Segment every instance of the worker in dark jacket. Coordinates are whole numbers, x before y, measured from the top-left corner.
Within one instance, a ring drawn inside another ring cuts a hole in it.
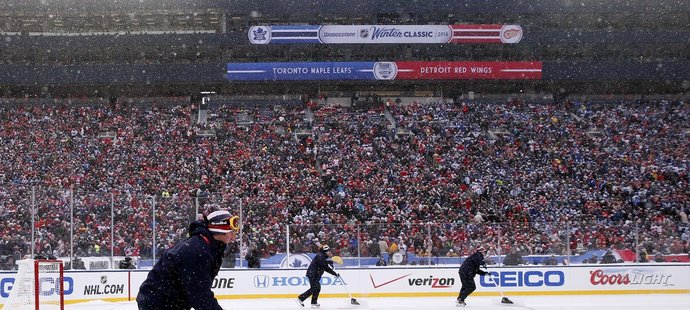
[[[222,310],[211,289],[213,280],[220,270],[226,245],[234,240],[236,232],[239,228],[239,217],[231,216],[228,211],[223,210],[213,212],[203,219],[191,223],[189,229],[190,237],[164,252],[161,258],[157,262],[141,286],[137,298],[137,303],[140,310],[188,310],[192,307],[196,310]]]
[[[119,265],[119,269],[136,269],[136,267],[131,257],[127,256],[128,257],[125,257],[123,261],[120,261]]]
[[[489,274],[479,268],[485,264],[484,259],[485,248],[480,246],[475,253],[466,258],[459,269],[459,273],[462,285],[456,303],[457,307],[463,307],[466,305],[465,300],[476,288],[474,281],[475,274],[484,275]]]
[[[321,246],[319,251],[313,259],[308,267],[306,275],[310,284],[310,288],[305,292],[298,296],[297,302],[300,306],[304,306],[303,302],[311,295],[311,308],[319,308],[318,299],[321,288],[320,280],[324,272],[327,272],[337,277],[341,276],[333,270],[332,266],[333,262],[329,258],[329,253],[330,247],[325,244]]]

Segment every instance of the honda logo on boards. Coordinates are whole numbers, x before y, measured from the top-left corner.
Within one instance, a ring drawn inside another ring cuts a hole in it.
[[[302,277],[293,276],[293,277],[280,276],[274,277],[270,277],[266,275],[255,275],[253,283],[256,288],[281,287],[309,286],[309,280],[306,276]],[[324,276],[319,281],[322,286],[346,285],[342,278],[336,277],[328,277]]]
[[[267,288],[269,285],[270,278],[266,275],[255,275],[254,278],[254,286],[257,288]]]

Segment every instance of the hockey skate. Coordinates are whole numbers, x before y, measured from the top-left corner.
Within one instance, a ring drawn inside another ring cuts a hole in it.
[[[302,299],[301,301],[298,297],[295,301],[299,306],[304,307],[304,305],[302,301]]]
[[[311,304],[311,308],[320,308],[320,304],[316,303],[317,304]]]
[[[463,301],[458,299],[457,301],[456,299],[456,307],[465,307],[466,305],[467,304]]]

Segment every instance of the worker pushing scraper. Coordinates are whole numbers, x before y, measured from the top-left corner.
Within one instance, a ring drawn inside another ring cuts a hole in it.
[[[461,280],[462,286],[456,301],[456,306],[461,307],[465,307],[466,305],[465,299],[474,292],[476,288],[474,277],[478,274],[481,276],[490,274],[479,267],[486,266],[484,259],[484,254],[486,253],[486,249],[482,246],[478,247],[474,253],[466,258],[459,269],[459,275]],[[509,304],[514,303],[504,295],[500,303]],[[504,294],[500,291],[502,296]]]

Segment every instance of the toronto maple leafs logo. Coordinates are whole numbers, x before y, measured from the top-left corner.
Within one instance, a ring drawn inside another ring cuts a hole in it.
[[[265,41],[266,39],[266,34],[269,32],[263,28],[260,28],[260,27],[253,31],[254,38],[252,38],[256,41]]]
[[[289,264],[290,267],[297,268],[304,267],[308,267],[308,265],[304,264],[303,266],[303,262],[300,260],[296,258]]]
[[[252,26],[254,27],[250,27],[248,35],[249,35],[249,39],[252,44],[266,44],[270,42],[271,38],[271,32],[269,27],[267,26]]]
[[[304,254],[292,254],[288,256],[287,256],[282,260],[281,264],[281,268],[306,268],[310,265],[311,259],[308,255]]]

